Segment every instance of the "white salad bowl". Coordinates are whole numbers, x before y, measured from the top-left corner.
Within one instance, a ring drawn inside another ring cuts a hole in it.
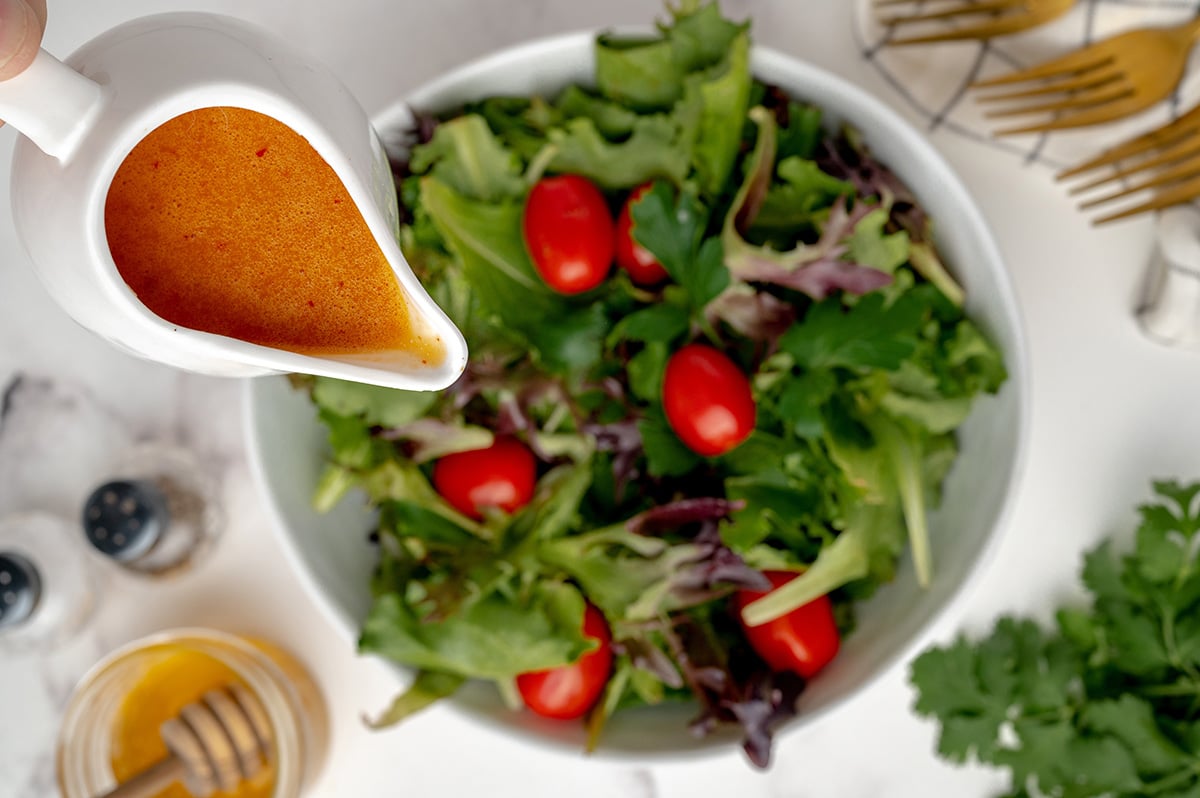
[[[1010,376],[998,395],[980,397],[969,419],[959,430],[961,453],[945,483],[943,503],[930,517],[934,578],[928,589],[919,588],[907,552],[902,558],[896,579],[858,608],[858,625],[835,660],[804,691],[798,717],[787,725],[789,731],[817,721],[916,652],[933,622],[962,603],[966,588],[990,556],[1007,519],[1028,436],[1029,418],[1027,350],[1015,295],[997,247],[978,208],[956,175],[923,136],[877,99],[837,77],[791,57],[756,46],[751,60],[754,75],[824,109],[827,125],[847,123],[858,129],[876,156],[908,184],[933,220],[938,249],[966,291],[968,313],[1002,351]],[[349,643],[355,642],[371,601],[368,586],[377,553],[366,537],[373,521],[364,500],[349,498],[327,516],[313,512],[310,501],[328,449],[325,433],[308,398],[279,377],[248,381],[245,394],[249,452],[254,469],[295,569]],[[536,41],[502,51],[440,77],[374,121],[383,136],[408,128],[410,110],[447,111],[490,95],[551,94],[571,83],[591,83],[594,33],[579,33]],[[675,756],[727,747],[738,738],[729,733],[696,740],[686,726],[698,709],[686,705],[619,712],[605,729],[596,756],[626,758]],[[560,749],[579,752],[584,746],[583,724],[548,721],[506,708],[490,684],[461,691],[450,703],[484,723]],[[397,665],[398,677],[407,684],[412,674]]]

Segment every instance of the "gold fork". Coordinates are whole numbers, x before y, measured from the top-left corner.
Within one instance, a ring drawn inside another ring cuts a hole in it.
[[[1104,123],[1142,111],[1167,96],[1181,80],[1194,39],[1200,32],[1199,18],[1173,27],[1144,28],[1121,33],[1045,63],[1004,76],[975,83],[973,87],[984,88],[1032,84],[1014,91],[980,97],[982,102],[1027,101],[986,114],[995,118],[1037,114],[1055,114],[1047,121],[998,131],[997,135],[1043,132]]]
[[[1174,121],[1148,133],[1130,139],[1085,162],[1057,174],[1057,179],[1064,180],[1081,177],[1102,168],[1112,166],[1111,174],[1075,186],[1069,191],[1073,196],[1091,192],[1121,180],[1124,184],[1118,189],[1081,203],[1079,207],[1086,210],[1146,192],[1150,195],[1138,204],[1096,219],[1094,223],[1098,225],[1183,203],[1200,196],[1200,105]]]
[[[921,9],[914,13],[879,17],[880,24],[891,27],[945,20],[961,21],[967,23],[962,27],[936,33],[889,39],[888,45],[905,45],[990,38],[1020,32],[1051,21],[1070,10],[1079,0],[952,0],[948,3],[933,0],[929,3],[938,7],[931,11]],[[911,5],[921,0],[875,0],[876,12],[896,6]]]

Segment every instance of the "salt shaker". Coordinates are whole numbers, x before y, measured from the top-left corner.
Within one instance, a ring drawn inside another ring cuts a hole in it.
[[[65,519],[44,512],[27,512],[0,519],[0,651],[19,653],[49,650],[76,633],[94,614],[97,593],[94,573],[80,545],[73,525]]]
[[[1141,328],[1147,336],[1165,345],[1188,348],[1200,348],[1200,210],[1189,204],[1164,210],[1158,217],[1156,248],[1147,278],[1144,303],[1137,313]]]

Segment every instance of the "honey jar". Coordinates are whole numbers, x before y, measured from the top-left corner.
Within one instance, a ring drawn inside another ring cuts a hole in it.
[[[108,791],[169,755],[158,728],[211,690],[235,686],[249,691],[263,708],[270,727],[271,753],[262,772],[225,795],[231,798],[297,798],[318,773],[327,744],[328,726],[324,701],[310,675],[292,655],[271,643],[212,630],[180,629],[156,634],[121,647],[96,665],[81,681],[67,708],[58,739],[57,776],[62,798],[90,798]],[[189,798],[189,792],[178,782],[157,793],[159,798]]]

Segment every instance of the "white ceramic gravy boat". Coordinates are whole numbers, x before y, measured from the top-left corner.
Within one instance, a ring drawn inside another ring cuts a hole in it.
[[[467,350],[461,334],[421,287],[395,241],[399,220],[392,175],[384,150],[363,109],[337,78],[278,39],[238,20],[209,14],[164,14],[135,20],[103,33],[61,63],[43,50],[28,71],[0,85],[0,117],[24,134],[15,147],[10,194],[16,229],[42,281],[59,304],[79,323],[135,355],[191,371],[219,376],[249,376],[285,372],[323,375],[411,390],[439,390],[456,380],[466,364]],[[108,188],[121,162],[141,139],[164,122],[189,111],[214,106],[241,107],[274,117],[305,138],[339,176],[391,266],[406,297],[413,329],[439,337],[446,356],[439,363],[424,364],[402,351],[313,357],[172,325],[147,309],[120,276],[107,244],[103,216]]]

